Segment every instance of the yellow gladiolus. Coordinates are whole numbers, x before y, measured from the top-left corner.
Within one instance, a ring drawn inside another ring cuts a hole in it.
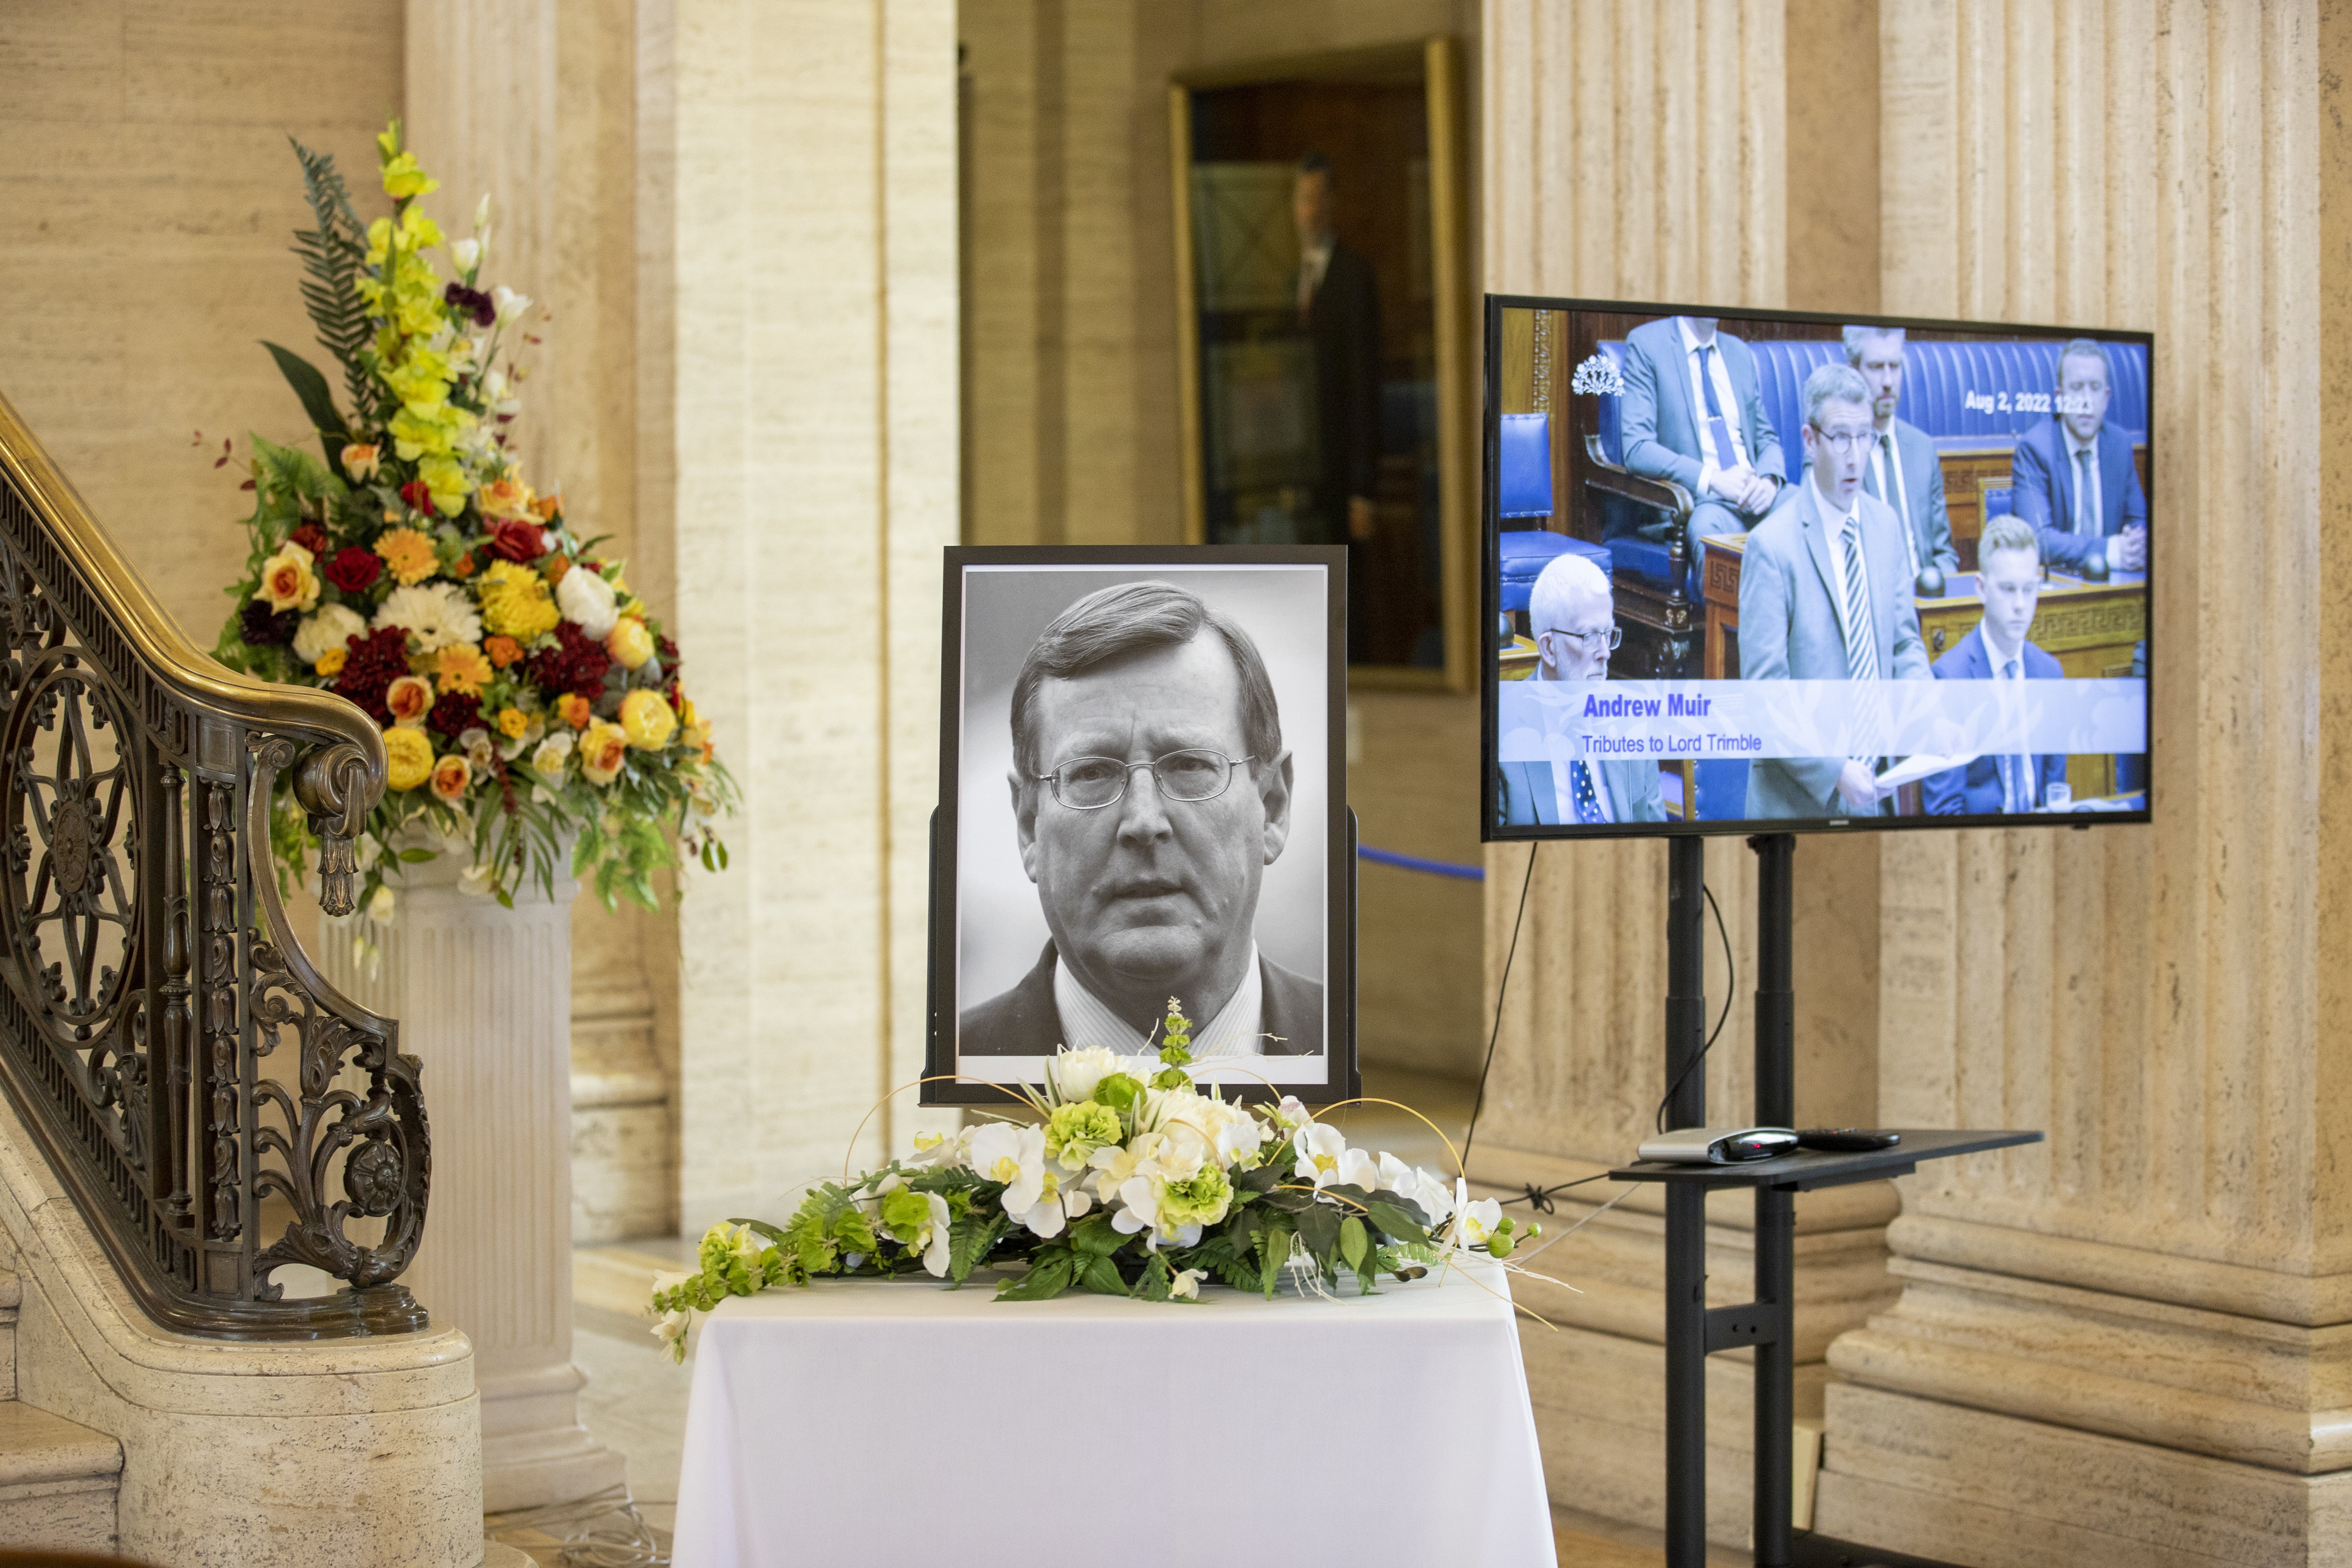
[[[422,171],[413,153],[403,153],[385,161],[383,166],[383,187],[387,195],[397,200],[404,200],[432,193],[439,188],[439,183]]]

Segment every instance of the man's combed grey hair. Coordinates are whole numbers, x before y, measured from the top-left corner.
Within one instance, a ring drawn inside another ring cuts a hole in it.
[[[1822,364],[1810,374],[1804,385],[1803,396],[1806,423],[1818,429],[1822,405],[1829,402],[1853,402],[1862,405],[1866,411],[1871,404],[1868,387],[1858,372],[1849,365],[1832,362]]]
[[[1024,659],[1013,690],[1011,724],[1016,766],[1026,778],[1041,777],[1049,765],[1039,753],[1034,709],[1040,686],[1048,679],[1074,679],[1107,662],[1160,648],[1182,647],[1207,628],[1223,639],[1239,674],[1241,730],[1251,757],[1271,763],[1283,751],[1276,700],[1263,660],[1247,631],[1192,594],[1166,582],[1147,580],[1099,589],[1068,606],[1044,629]]]
[[[1892,338],[1899,346],[1906,341],[1906,328],[1851,324],[1843,328],[1843,338],[1847,362],[1850,365],[1858,365],[1865,351],[1865,344],[1872,339]]]
[[[2115,381],[2112,362],[2104,344],[2090,338],[2079,338],[2066,342],[2062,349],[2057,363],[2057,379],[2062,387],[2064,382],[2064,366],[2069,358],[2095,358],[2101,363],[2105,381],[2111,389]]]
[[[1546,565],[1531,586],[1528,611],[1530,631],[1538,637],[1548,631],[1567,629],[1579,594],[1595,596],[1613,605],[1611,584],[1599,566],[1586,556],[1563,552]]]
[[[1995,553],[2005,551],[2021,551],[2033,552],[2038,562],[2041,553],[2038,534],[2028,521],[2013,514],[2005,514],[1992,519],[1987,522],[1978,542],[1978,559],[1982,563]]]

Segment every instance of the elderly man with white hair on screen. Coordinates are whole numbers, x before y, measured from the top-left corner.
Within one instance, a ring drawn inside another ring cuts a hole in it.
[[[1576,759],[1565,762],[1508,762],[1498,763],[1496,820],[1506,826],[1581,825],[1664,821],[1657,766],[1649,761]],[[1545,567],[1531,589],[1528,615],[1539,661],[1534,679],[1549,681],[1606,679],[1610,656],[1622,638],[1615,621],[1611,583],[1593,562],[1578,554],[1562,554]]]

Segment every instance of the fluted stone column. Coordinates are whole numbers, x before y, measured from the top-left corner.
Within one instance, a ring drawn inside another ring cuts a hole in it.
[[[1487,289],[1522,293],[1781,306],[1788,285],[1786,127],[1784,6],[1758,0],[1728,0],[1680,7],[1489,0],[1484,13],[1484,254]],[[1501,1194],[1596,1173],[1629,1159],[1664,1093],[1665,856],[1662,844],[1630,841],[1546,845],[1533,872],[1472,1169]],[[1538,1263],[1584,1293],[1528,1284],[1518,1298],[1559,1328],[1523,1327],[1522,1340],[1554,1501],[1654,1527],[1663,1519],[1663,1202],[1647,1190],[1632,1195]],[[1874,851],[1807,841],[1798,852],[1799,1120],[1812,1124],[1872,1121],[1876,931],[1853,917],[1874,907]],[[1829,1342],[1889,1300],[1882,1229],[1896,1210],[1892,1187],[1875,1184],[1801,1195],[1797,1205],[1799,1414],[1818,1415]],[[1736,1121],[1751,1111],[1755,870],[1744,844],[1710,840],[1706,872],[1725,915],[1741,983],[1705,1072],[1716,1117]],[[1728,1354],[1709,1360],[1709,1535],[1729,1545],[1745,1541],[1749,1517],[1751,1365]],[[1709,1300],[1726,1304],[1751,1297],[1753,1201],[1740,1194],[1709,1205]],[[1486,936],[1487,996],[1499,984],[1530,852],[1516,846],[1488,849]],[[1611,1193],[1598,1184],[1563,1196],[1550,1226],[1574,1225]],[[1712,928],[1706,939],[1709,1008],[1720,1007],[1729,980]]]
[[[2153,330],[2154,825],[2076,834],[1979,831],[1887,840],[1882,889],[1880,1115],[1890,1123],[2046,1127],[2047,1144],[1922,1169],[1890,1234],[1901,1302],[1834,1345],[1819,1522],[1833,1534],[1985,1568],[2123,1563],[2159,1567],[2352,1563],[2352,1206],[2346,965],[2337,920],[2352,881],[2343,692],[2352,664],[2344,512],[2352,401],[2343,86],[2351,59],[2343,9],[2305,3],[2083,6],[1885,1],[1880,36],[1885,307],[1892,311]]]
[[[483,1507],[488,1514],[584,1500],[625,1481],[623,1458],[596,1443],[577,1418],[577,1394],[586,1377],[572,1362],[570,920],[575,884],[559,878],[550,896],[527,879],[509,909],[456,887],[467,857],[461,849],[406,868],[388,925],[356,917],[323,922],[321,969],[346,994],[400,1022],[402,1049],[422,1058],[433,1142],[432,1194],[425,1238],[404,1280],[439,1324],[461,1328],[472,1342],[481,1405]],[[372,956],[354,948],[358,937],[374,943]]]

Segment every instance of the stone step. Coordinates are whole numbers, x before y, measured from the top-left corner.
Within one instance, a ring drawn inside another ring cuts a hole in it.
[[[115,1537],[118,1484],[123,1460],[120,1444],[112,1437],[12,1399],[0,1402],[0,1547],[58,1549],[111,1554]]]

